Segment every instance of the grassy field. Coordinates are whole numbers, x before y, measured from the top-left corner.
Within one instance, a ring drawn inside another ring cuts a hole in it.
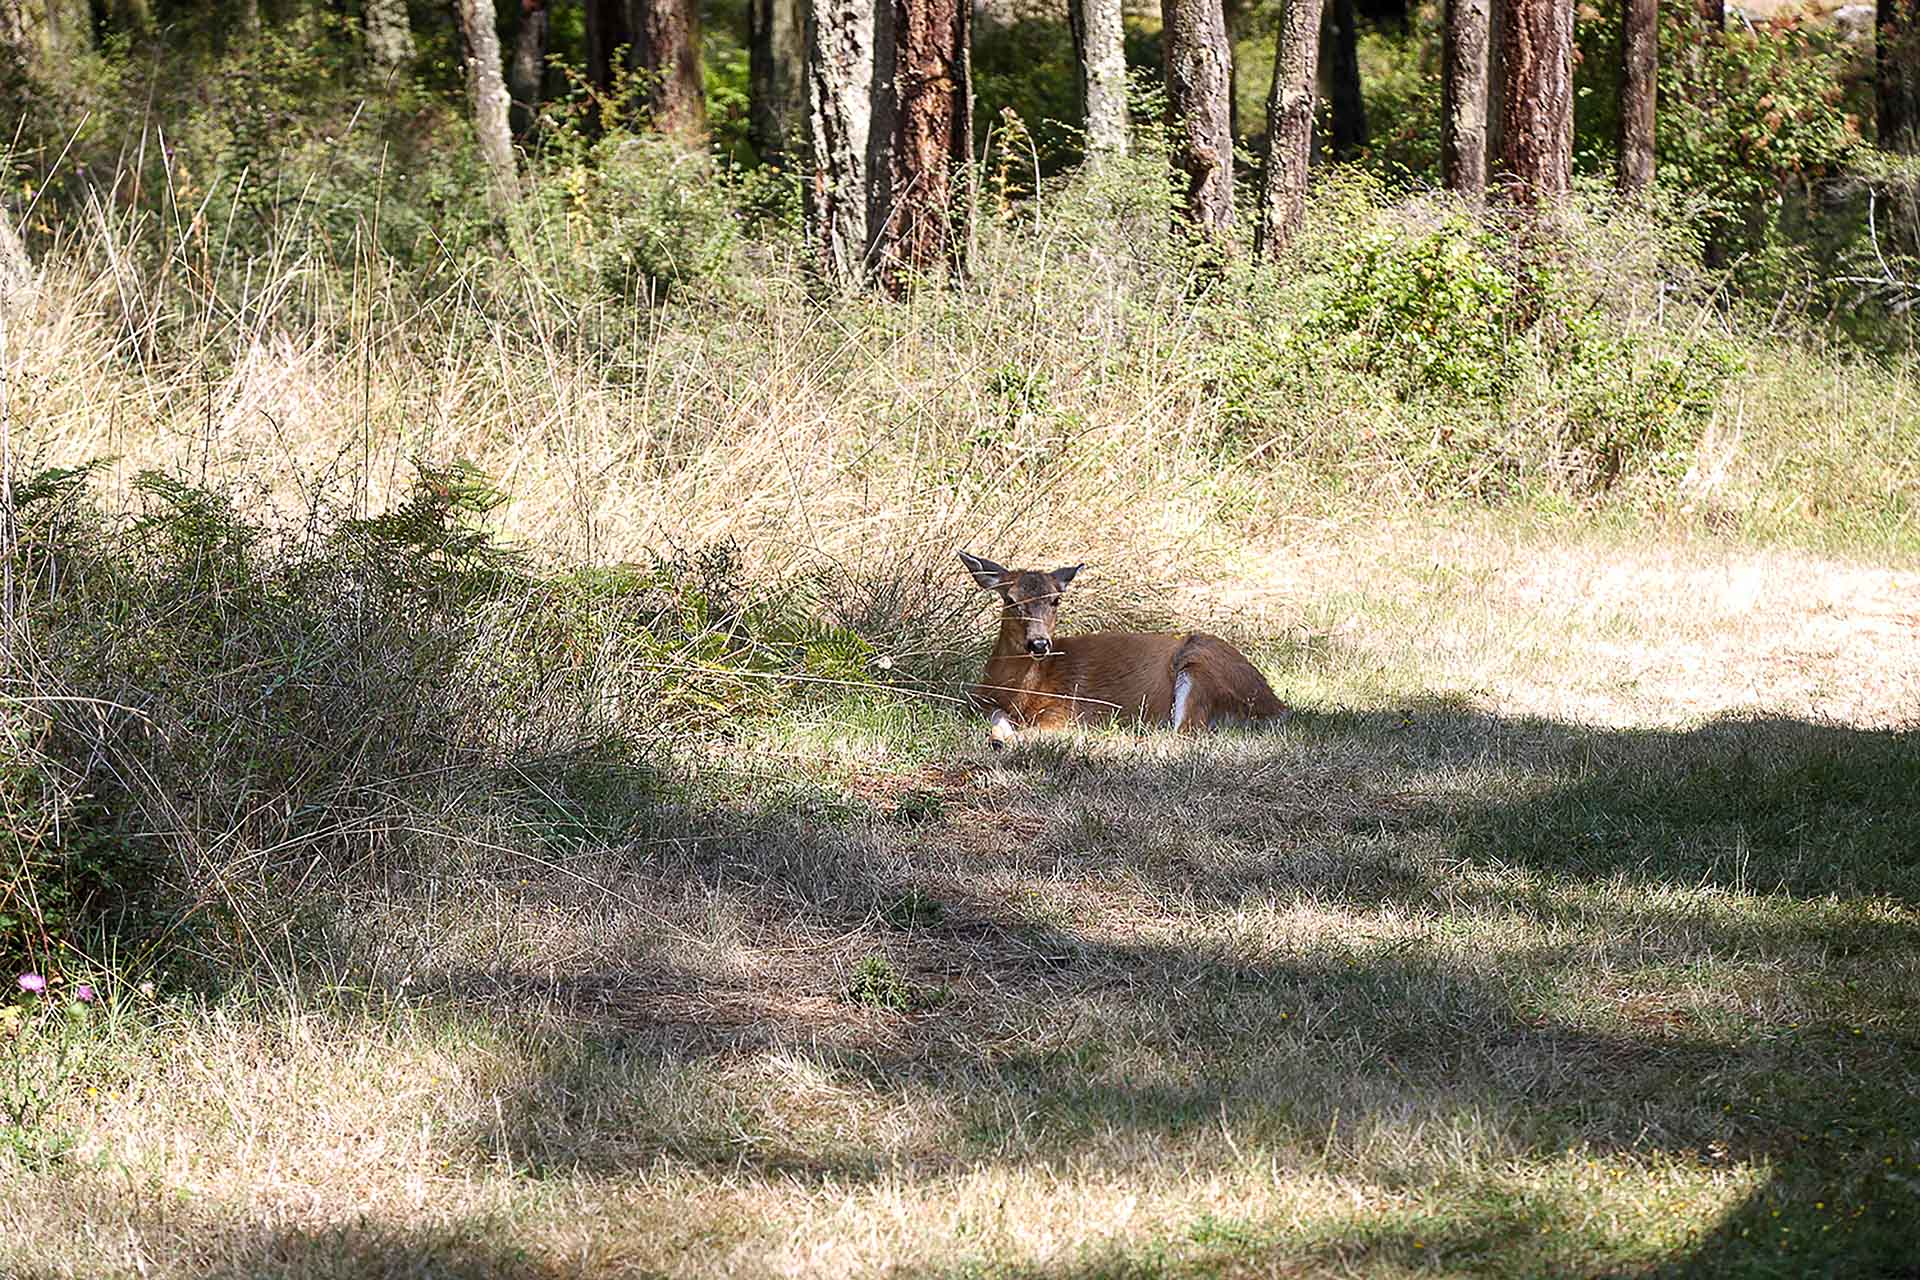
[[[703,749],[700,785],[615,840],[569,834],[561,804],[547,832],[423,828],[384,877],[337,875],[307,888],[325,945],[256,939],[262,978],[216,997],[109,982],[98,1006],[15,1064],[50,1091],[47,1113],[15,1135],[0,1216],[0,1268],[10,1275],[1256,1275],[1910,1275],[1920,1231],[1920,862],[1915,571],[1718,545],[1546,536],[1496,520],[1455,520],[1296,547],[1215,600],[1216,618],[1297,616],[1257,653],[1300,713],[1281,729],[1195,741],[1123,731],[1058,738],[994,756],[977,723],[923,704],[833,698]],[[1188,583],[1176,607],[1198,612],[1211,593]]]
[[[1314,364],[1313,271],[1277,302],[1156,258],[1160,206],[1073,187],[1020,223],[992,228],[977,279],[900,304],[810,305],[773,240],[742,249],[753,270],[662,304],[580,297],[477,266],[409,284],[373,260],[264,262],[245,285],[184,229],[156,260],[114,227],[58,247],[6,344],[11,442],[26,468],[102,459],[80,514],[28,527],[9,675],[8,804],[43,760],[114,798],[65,802],[160,859],[162,929],[122,928],[111,952],[61,955],[50,994],[12,996],[0,1052],[0,1276],[63,1276],[1916,1276],[1920,1231],[1920,582],[1913,372],[1751,330],[1681,295],[1620,223],[1595,220],[1570,279],[1604,282],[1612,354],[1597,391],[1565,392],[1571,356],[1512,357],[1496,393],[1416,386],[1385,344]],[[1011,563],[1091,562],[1065,603],[1064,626],[1204,626],[1242,643],[1298,712],[1280,727],[1193,740],[1129,729],[1062,735],[996,754],[954,695],[985,652],[990,611],[951,555],[961,547]],[[438,506],[408,507],[413,460],[459,456],[514,495],[482,523],[527,553],[501,569]],[[1661,382],[1711,330],[1740,350],[1722,381]],[[646,557],[730,541],[736,550],[698,572]],[[1325,205],[1308,253],[1335,254],[1346,214]],[[1420,202],[1366,215],[1417,232],[1437,216]]]

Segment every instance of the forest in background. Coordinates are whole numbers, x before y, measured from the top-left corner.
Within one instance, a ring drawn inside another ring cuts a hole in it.
[[[1076,5],[1055,10],[821,0],[809,24],[778,4],[0,0],[0,411],[6,449],[0,952],[23,983],[0,1008],[0,1272],[49,1275],[1194,1274],[1345,1267],[1372,1274],[1870,1274],[1912,1244],[1916,1036],[1912,606],[1920,476],[1911,304],[1920,272],[1907,4],[1761,15],[1710,5]],[[989,758],[965,699],[989,625],[952,552],[1089,567],[1068,603],[1073,630],[1209,628],[1243,647],[1301,714],[1269,735],[1082,734]],[[1516,70],[1504,34],[1536,18],[1550,57]],[[821,23],[858,56],[826,66]]]
[[[837,89],[810,43],[831,42],[838,9],[821,9],[810,28],[796,0],[698,8],[682,1],[457,5],[186,4],[16,0],[5,15],[8,204],[33,244],[85,227],[87,203],[220,229],[238,258],[315,236],[336,247],[372,233],[393,267],[429,269],[504,246],[506,229],[588,172],[605,181],[612,137],[671,137],[704,163],[674,167],[683,204],[703,193],[742,214],[753,238],[803,235],[815,274],[836,279],[833,254],[850,252],[880,276],[889,236],[922,241],[905,265],[920,274],[961,254],[977,215],[1002,213],[1093,155],[1125,152],[1132,127],[1160,131],[1195,229],[1225,228],[1238,192],[1240,239],[1269,219],[1270,184],[1299,195],[1307,168],[1337,163],[1402,193],[1513,182],[1505,121],[1542,89],[1499,53],[1529,5],[1324,5],[1318,24],[1283,25],[1286,5],[1198,4],[1197,35],[1106,0],[928,10],[944,44],[923,54],[898,41],[876,53],[872,3],[847,9],[861,74]],[[1817,329],[1882,352],[1904,350],[1914,234],[1908,156],[1915,74],[1898,3],[1876,25],[1860,6],[1769,6],[1769,14],[1646,4],[1566,7],[1543,71],[1567,79],[1545,120],[1553,192],[1571,179],[1667,193],[1659,222],[1693,237],[1732,299],[1809,318]],[[712,229],[666,222],[622,233],[689,242],[687,263],[635,262],[653,286],[713,268]],[[1221,67],[1215,84],[1165,74],[1193,49]],[[834,250],[830,230],[851,216],[860,243]],[[1201,182],[1194,148],[1224,154],[1205,163],[1231,181]],[[935,85],[941,100],[892,90],[893,82]],[[1268,135],[1277,117],[1286,136],[1272,165]],[[1637,63],[1625,56],[1629,25],[1641,42]],[[1087,13],[1110,49],[1089,43]]]

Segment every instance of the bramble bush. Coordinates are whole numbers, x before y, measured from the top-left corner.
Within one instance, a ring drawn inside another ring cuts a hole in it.
[[[1305,328],[1326,354],[1381,376],[1387,384],[1404,394],[1431,389],[1482,398],[1499,394],[1509,382],[1512,332],[1522,282],[1501,261],[1498,235],[1457,212],[1429,231],[1409,237],[1400,229],[1380,222],[1356,237]]]
[[[815,582],[757,583],[726,545],[602,569],[544,572],[488,533],[483,520],[505,497],[469,467],[423,467],[411,495],[392,510],[368,516],[319,504],[297,525],[250,513],[240,496],[151,472],[135,478],[136,510],[110,519],[88,498],[88,467],[39,474],[18,485],[21,677],[0,745],[0,800],[8,817],[0,879],[0,960],[40,966],[108,927],[126,941],[209,929],[234,943],[240,903],[260,907],[283,877],[356,867],[379,870],[405,858],[411,833],[567,808],[570,778],[590,791],[621,774],[625,822],[640,814],[674,743],[813,696],[819,683],[862,686],[893,678],[867,638],[827,615]]]

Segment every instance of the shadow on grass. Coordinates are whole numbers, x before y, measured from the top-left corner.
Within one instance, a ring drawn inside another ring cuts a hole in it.
[[[524,1053],[497,1110],[457,1140],[474,1167],[510,1166],[529,1179],[681,1167],[779,1187],[849,1187],[991,1167],[1126,1170],[1143,1148],[1195,1166],[1355,1176],[1421,1190],[1394,1208],[1307,1235],[1273,1222],[1197,1223],[1181,1240],[1002,1272],[1058,1277],[1395,1268],[1481,1274],[1908,1275],[1920,1235],[1920,1043],[1911,957],[1920,953],[1920,739],[1765,717],[1668,732],[1608,732],[1433,703],[1390,711],[1301,716],[1280,730],[1197,743],[1124,735],[1056,739],[916,778],[901,799],[859,794],[831,804],[682,788],[668,804],[645,778],[645,812],[623,820],[624,767],[517,768],[494,802],[538,809],[541,861],[467,865],[436,890],[451,904],[498,893],[510,909],[596,924],[565,936],[565,958],[509,949],[484,968],[416,945],[411,990],[513,1028]],[[1501,1182],[1491,1164],[1571,1166],[1590,1156],[1650,1169],[1759,1167],[1765,1180],[1701,1238],[1632,1260],[1591,1224],[1579,1192]],[[328,1248],[363,1248],[372,1274],[560,1274],[478,1237],[378,1233],[294,1232],[260,1243],[260,1270],[319,1275]],[[415,928],[424,917],[401,910],[361,931]],[[1465,1173],[1432,1153],[1453,1147],[1482,1153]]]
[[[501,1243],[500,1224],[484,1219],[453,1227],[421,1230],[368,1220],[326,1227],[288,1228],[250,1220],[207,1222],[163,1205],[144,1205],[135,1213],[129,1228],[148,1238],[190,1238],[196,1263],[183,1266],[161,1261],[161,1274],[193,1277],[198,1280],[426,1280],[583,1280],[596,1273],[584,1265]],[[7,1270],[8,1280],[49,1280],[76,1274],[68,1268]],[[124,1272],[88,1271],[79,1274],[148,1274],[152,1265],[144,1259]]]
[[[546,967],[486,975],[486,1007],[550,1032],[552,1052],[533,1054],[507,1130],[474,1133],[474,1157],[540,1170],[637,1168],[658,1159],[774,1180],[860,1184],[900,1171],[1120,1158],[1121,1134],[1217,1159],[1255,1149],[1283,1168],[1420,1166],[1408,1134],[1453,1125],[1496,1154],[1547,1161],[1585,1154],[1711,1169],[1758,1163],[1767,1180],[1703,1239],[1628,1266],[1579,1225],[1579,1204],[1492,1188],[1422,1222],[1391,1217],[1319,1243],[1251,1222],[1210,1253],[1237,1266],[1386,1264],[1550,1273],[1910,1275],[1920,1230],[1920,1054],[1910,958],[1920,950],[1920,738],[1768,717],[1720,721],[1692,731],[1610,732],[1430,704],[1399,711],[1303,717],[1280,732],[1190,745],[1117,738],[1055,740],[951,777],[941,806],[822,816],[744,807],[692,817],[671,864],[638,865],[635,884],[697,884],[730,913],[832,955],[809,970],[724,976],[633,953],[632,964],[557,980]],[[634,1102],[687,1063],[730,1062],[767,1050],[807,1059],[829,1087],[883,1108],[937,1096],[947,1117],[882,1152],[834,1130],[762,1117],[674,1129]],[[905,993],[894,1006],[865,1007],[848,986],[846,956],[879,956]],[[1234,941],[1230,920],[1250,909],[1315,915],[1320,934]],[[1452,950],[1410,938],[1402,924],[1460,919],[1474,941]],[[1114,1275],[1117,1258],[1007,1274]],[[1191,943],[1125,936],[1135,915],[1173,938],[1190,922]],[[1595,965],[1618,974],[1619,990],[1588,990]],[[443,971],[428,983],[454,992],[478,979]]]

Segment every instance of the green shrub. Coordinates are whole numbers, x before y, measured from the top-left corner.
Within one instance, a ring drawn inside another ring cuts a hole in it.
[[[1307,328],[1314,337],[1334,345],[1336,353],[1405,393],[1424,390],[1449,391],[1480,398],[1498,394],[1509,380],[1509,350],[1521,282],[1500,261],[1501,242],[1493,231],[1456,212],[1426,233],[1408,236],[1402,228],[1380,223],[1355,238]]]
[[[949,987],[916,984],[904,977],[887,956],[877,952],[864,956],[855,968],[845,993],[847,1001],[876,1010],[900,1013],[921,1012],[937,1007],[951,998]]]
[[[44,473],[19,485],[26,666],[0,741],[0,799],[8,825],[0,881],[0,952],[43,961],[107,918],[133,933],[221,930],[247,900],[290,911],[273,886],[319,868],[390,867],[408,848],[408,831],[507,820],[547,827],[601,809],[606,777],[623,775],[625,821],[642,812],[657,765],[687,734],[728,730],[741,716],[881,676],[867,640],[826,617],[813,585],[756,583],[725,545],[604,570],[543,573],[489,535],[483,520],[505,497],[470,468],[423,468],[413,492],[392,510],[367,517],[319,506],[296,526],[244,514],[235,496],[150,472],[135,479],[136,508],[124,517],[103,517],[86,498],[87,469]]]
[[[556,150],[557,162],[542,172],[526,211],[530,235],[550,267],[548,274],[580,295],[611,294],[656,299],[681,288],[724,286],[734,262],[741,229],[733,195],[712,156],[660,135],[613,132],[580,150]]]
[[[1678,480],[1735,364],[1725,343],[1700,334],[1673,335],[1638,312],[1637,296],[1662,287],[1667,234],[1657,214],[1574,213],[1560,230],[1507,228],[1452,204],[1390,204],[1379,181],[1351,175],[1329,185],[1293,260],[1278,272],[1254,267],[1211,305],[1215,343],[1209,353],[1229,425],[1224,444],[1262,454],[1325,458],[1329,478],[1352,468],[1400,476],[1427,494],[1505,500],[1530,489],[1578,496],[1606,490],[1631,477]],[[1329,437],[1318,406],[1372,399],[1366,418]],[[1303,430],[1311,432],[1280,448],[1275,440]]]

